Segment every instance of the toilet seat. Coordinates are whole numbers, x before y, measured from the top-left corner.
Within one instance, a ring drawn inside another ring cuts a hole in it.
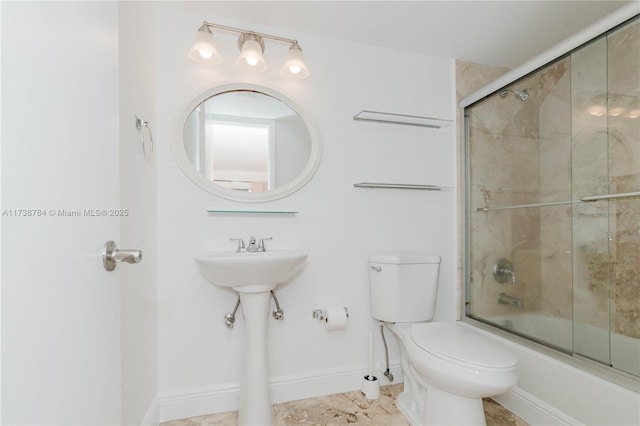
[[[412,341],[421,349],[443,360],[465,367],[477,369],[496,371],[515,371],[517,360],[515,356],[504,349],[491,343],[479,334],[453,323],[440,322],[412,324],[410,333]]]

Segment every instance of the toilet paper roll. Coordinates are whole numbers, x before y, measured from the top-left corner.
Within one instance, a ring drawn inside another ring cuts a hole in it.
[[[334,307],[336,308],[324,309],[324,327],[327,331],[338,330],[342,330],[346,328],[347,324],[348,316],[346,308],[342,307]]]

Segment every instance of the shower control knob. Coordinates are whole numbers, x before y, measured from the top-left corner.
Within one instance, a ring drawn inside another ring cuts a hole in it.
[[[512,262],[505,258],[500,258],[502,259],[497,260],[493,267],[493,270],[492,270],[494,278],[497,282],[502,284],[510,281],[515,284],[516,278]]]

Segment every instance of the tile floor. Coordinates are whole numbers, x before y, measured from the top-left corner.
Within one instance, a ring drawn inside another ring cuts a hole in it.
[[[395,397],[404,389],[402,384],[381,387],[381,395],[379,399],[372,401],[366,399],[360,391],[356,391],[282,403],[274,405],[276,424],[285,426],[296,425],[344,425],[348,424],[369,425],[408,426],[409,422],[398,410],[395,405]],[[527,423],[492,400],[486,398],[484,405],[487,426],[528,426]],[[235,426],[237,415],[236,411],[178,420],[162,423],[162,426],[207,426],[212,425]]]

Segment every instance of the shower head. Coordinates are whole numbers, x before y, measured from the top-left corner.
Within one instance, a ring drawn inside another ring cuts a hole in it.
[[[529,96],[528,89],[524,88],[526,89],[521,90],[511,89],[506,89],[500,92],[500,96],[505,99],[511,91],[514,95],[522,101],[523,101],[527,100]]]
[[[528,89],[524,89],[521,91],[514,90],[514,94],[522,101],[523,101],[527,100],[529,96]]]

